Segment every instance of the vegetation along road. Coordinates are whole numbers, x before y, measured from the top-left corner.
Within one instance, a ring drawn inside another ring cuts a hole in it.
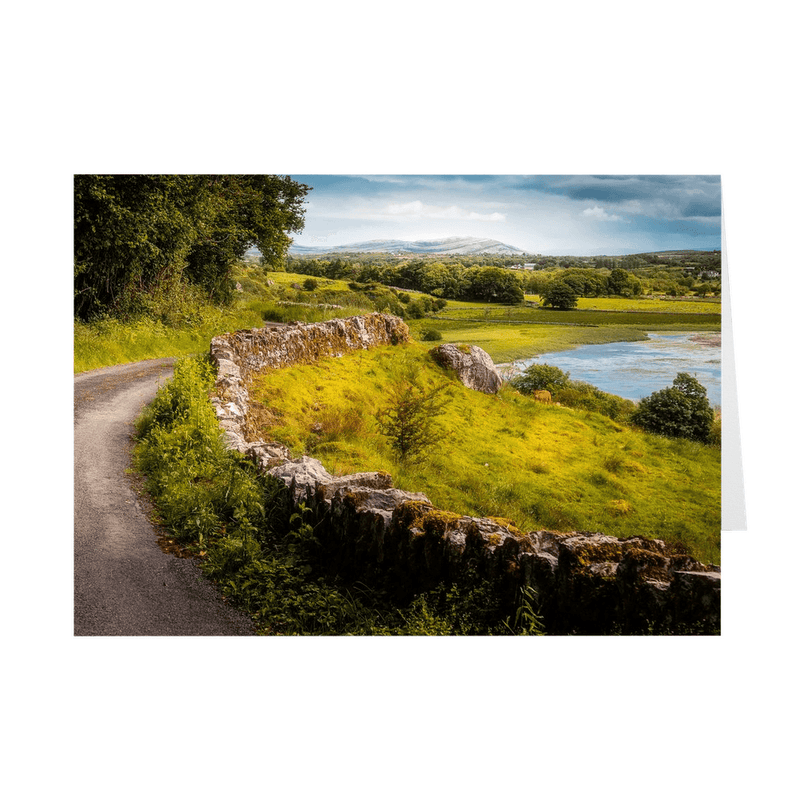
[[[150,521],[147,501],[138,494],[134,478],[130,475],[133,423],[147,402],[154,398],[159,381],[170,378],[174,359],[164,358],[89,371],[74,376],[75,526],[74,555],[74,634],[81,635],[240,635],[253,633],[249,619],[225,605],[220,596],[191,559],[179,558],[162,551],[158,543],[158,532]]]

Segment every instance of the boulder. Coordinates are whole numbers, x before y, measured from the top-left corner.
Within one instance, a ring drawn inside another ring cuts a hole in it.
[[[461,382],[469,388],[489,394],[496,394],[502,383],[502,379],[490,356],[483,350],[476,346],[445,344],[432,349],[431,354],[435,361],[445,368],[453,370]]]
[[[351,492],[357,489],[376,491],[393,489],[391,475],[385,472],[369,472],[355,473],[338,477],[333,476],[327,471],[319,460],[306,456],[293,460],[283,460],[270,467],[267,471],[270,475],[282,481],[287,488],[295,504],[304,503],[315,506],[319,506],[324,510],[329,510],[331,498],[338,492]]]

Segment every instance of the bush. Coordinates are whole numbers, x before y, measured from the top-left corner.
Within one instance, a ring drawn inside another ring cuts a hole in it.
[[[673,382],[673,386],[657,391],[641,401],[631,416],[631,421],[649,432],[672,437],[689,439],[706,443],[710,442],[714,417],[713,412],[708,402],[706,389],[693,377],[687,373],[679,373]]]
[[[580,381],[569,381],[567,386],[554,393],[554,399],[563,405],[588,411],[600,413],[616,421],[624,421],[628,419],[635,409],[635,404],[631,401],[612,394],[607,393],[588,383]]]
[[[404,317],[412,319],[420,319],[424,318],[426,312],[424,304],[421,300],[412,300],[406,307],[403,314]]]
[[[543,363],[541,364],[533,364],[520,375],[511,380],[512,386],[523,394],[531,394],[535,391],[546,390],[554,394],[560,389],[567,387],[570,383],[569,378],[569,372],[564,372],[557,367]]]
[[[447,385],[441,384],[430,389],[425,389],[413,375],[408,378],[399,380],[389,392],[389,405],[376,414],[380,432],[390,440],[390,445],[397,455],[400,463],[416,463],[424,460],[430,449],[439,441],[441,434],[435,423],[436,418],[444,413],[445,400],[443,392]]]
[[[304,290],[309,291],[314,291],[319,287],[319,282],[315,279],[310,277],[304,280],[303,285]]]
[[[263,492],[257,480],[254,467],[241,456],[225,448],[214,410],[208,400],[208,392],[213,383],[213,370],[208,362],[197,358],[177,361],[173,380],[161,387],[154,400],[136,423],[138,443],[135,452],[135,467],[147,475],[147,487],[160,510],[162,520],[177,539],[202,544],[223,528],[246,535],[261,526],[264,520]]]
[[[569,379],[569,372],[563,372],[560,368],[546,364],[533,364],[520,375],[511,380],[511,385],[523,394],[531,394],[536,391],[545,390],[550,392],[554,401],[566,406],[602,414],[614,420],[623,421],[629,418],[635,407],[632,401],[607,393],[588,383],[581,381],[573,381]]]
[[[426,329],[421,332],[421,337],[422,341],[438,341],[442,340],[442,335],[440,331],[433,329]]]

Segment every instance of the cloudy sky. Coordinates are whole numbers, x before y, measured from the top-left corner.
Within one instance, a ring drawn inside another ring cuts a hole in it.
[[[560,255],[612,255],[676,249],[721,249],[721,193],[719,176],[645,175],[554,176],[492,175],[291,175],[293,179],[313,187],[307,197],[305,230],[295,237],[295,244],[309,246],[335,246],[377,239],[417,240],[455,236],[488,237],[533,253]]]

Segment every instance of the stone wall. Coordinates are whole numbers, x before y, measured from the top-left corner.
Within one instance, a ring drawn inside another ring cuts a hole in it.
[[[302,503],[309,509],[329,567],[352,580],[379,581],[403,601],[444,581],[458,581],[468,575],[493,581],[508,612],[513,611],[522,586],[535,589],[548,634],[642,633],[647,631],[690,632],[720,630],[720,571],[684,555],[669,552],[663,541],[637,537],[620,539],[593,532],[519,531],[510,520],[471,518],[434,508],[425,495],[396,490],[388,473],[374,472],[332,477],[315,458],[292,459],[281,444],[247,440],[247,377],[263,369],[308,362],[318,357],[410,340],[406,325],[396,317],[376,314],[308,325],[298,324],[232,333],[213,339],[210,352],[218,367],[217,389],[212,400],[230,446],[254,459],[263,470],[284,483],[292,510]]]
[[[341,356],[350,351],[410,341],[409,329],[401,318],[378,313],[311,324],[293,323],[286,325],[268,324],[260,329],[242,330],[218,336],[211,340],[210,354],[217,368],[216,389],[211,399],[230,447],[244,453],[274,454],[267,458],[289,457],[288,451],[283,446],[261,441],[249,441],[247,424],[249,408],[247,385],[251,376],[264,370],[305,363],[311,363],[324,356]]]

